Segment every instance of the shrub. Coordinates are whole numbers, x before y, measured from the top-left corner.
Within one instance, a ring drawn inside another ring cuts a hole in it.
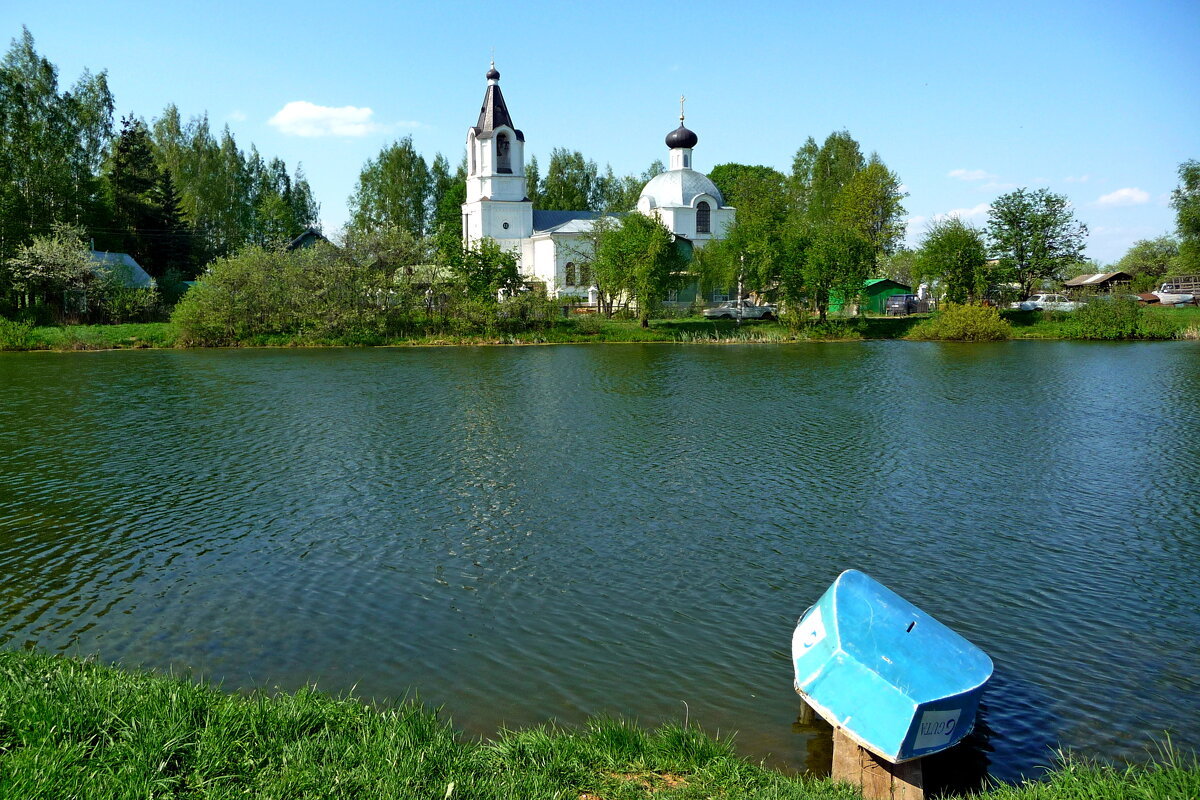
[[[1140,338],[1143,318],[1142,309],[1136,300],[1131,297],[1116,295],[1101,295],[1093,298],[1085,305],[1069,315],[1063,328],[1074,338],[1100,340],[1111,340]]]
[[[33,347],[32,323],[27,322],[13,321],[0,317],[0,350],[27,350]]]
[[[1009,339],[1012,334],[1012,326],[1001,318],[997,308],[988,306],[964,305],[947,303],[942,310],[929,319],[915,326],[905,338],[923,340],[970,341],[997,341]]]

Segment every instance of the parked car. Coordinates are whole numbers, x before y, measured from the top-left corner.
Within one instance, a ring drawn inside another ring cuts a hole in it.
[[[1074,311],[1082,307],[1084,303],[1073,301],[1061,294],[1048,294],[1044,293],[1035,295],[1023,301],[1013,303],[1011,307],[1024,311],[1039,310],[1062,311]]]
[[[777,315],[777,308],[772,305],[757,305],[748,299],[739,301],[728,301],[712,308],[706,309],[702,312],[705,317],[712,319],[758,319],[767,320],[774,319]]]
[[[917,294],[899,294],[886,297],[884,311],[886,315],[904,315],[916,313],[926,313],[929,309],[928,301],[922,300]]]

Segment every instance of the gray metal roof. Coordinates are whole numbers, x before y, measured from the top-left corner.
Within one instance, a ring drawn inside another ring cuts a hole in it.
[[[714,198],[719,208],[724,205],[723,197],[714,183],[706,175],[691,169],[678,169],[661,173],[650,180],[642,190],[640,197],[650,197],[653,207],[692,207],[698,195],[706,194]]]
[[[1104,283],[1114,279],[1124,281],[1128,281],[1132,280],[1132,276],[1125,272],[1121,271],[1079,275],[1064,282],[1064,286],[1076,287],[1096,285]]]
[[[154,281],[136,261],[128,253],[115,253],[90,251],[96,270],[113,271],[122,276],[124,285],[128,288],[149,288],[154,285]]]
[[[589,211],[535,210],[532,211],[534,233],[565,232],[569,231],[559,231],[563,226],[572,223],[596,219],[600,215],[596,212]],[[568,232],[580,232],[580,230],[590,230],[591,225],[578,230],[574,229]]]

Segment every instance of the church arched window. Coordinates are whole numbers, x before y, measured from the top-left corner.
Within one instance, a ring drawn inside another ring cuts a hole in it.
[[[567,262],[565,266],[565,277],[564,282],[566,286],[576,286],[576,269],[573,262]]]
[[[496,137],[497,173],[512,174],[511,159],[511,142],[506,134],[502,133]]]
[[[475,175],[477,171],[476,164],[476,140],[474,135],[472,132],[468,144],[468,150],[470,159],[469,168],[469,175]]]
[[[711,229],[710,206],[706,201],[702,201],[697,204],[696,215],[696,229],[697,233],[710,233]]]

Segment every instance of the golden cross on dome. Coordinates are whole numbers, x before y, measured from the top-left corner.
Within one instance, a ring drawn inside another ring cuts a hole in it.
[[[685,97],[681,93],[680,102],[680,116],[679,118],[681,122],[684,120],[684,107]]]

